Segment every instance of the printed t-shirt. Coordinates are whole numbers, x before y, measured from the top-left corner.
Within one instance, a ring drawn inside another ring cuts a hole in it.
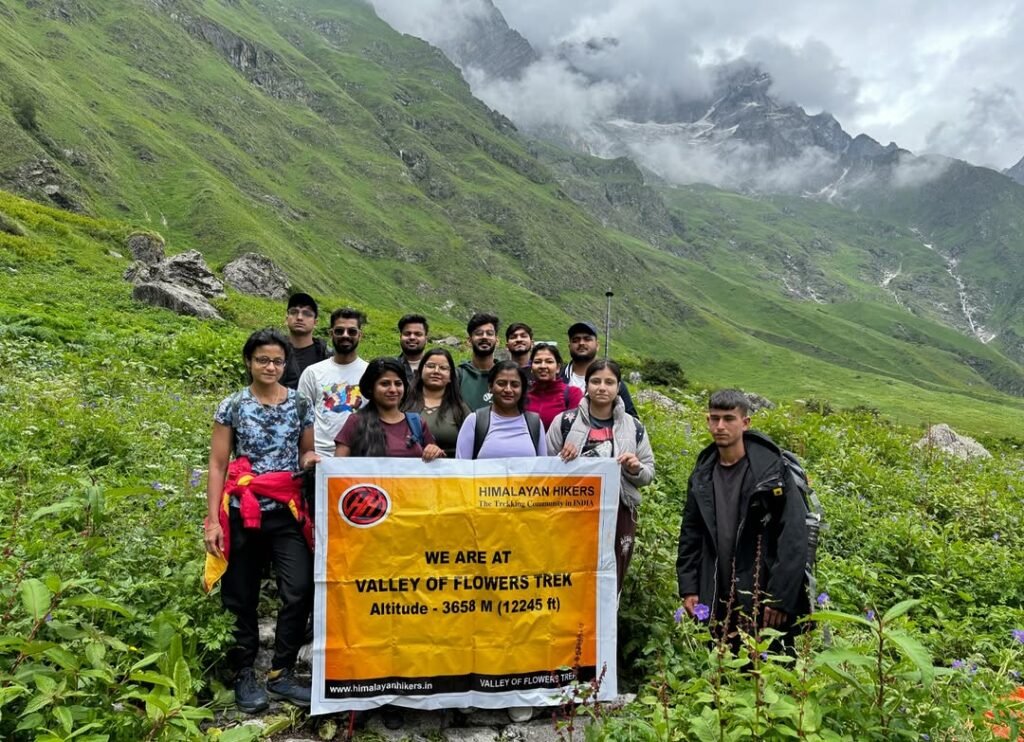
[[[600,419],[592,417],[590,430],[582,451],[580,455],[590,457],[614,457],[614,419]]]
[[[315,449],[318,454],[333,456],[335,447],[335,438],[350,415],[362,405],[362,400],[357,383],[369,364],[364,359],[358,359],[348,364],[337,364],[333,357],[307,367],[299,380],[298,391],[311,402],[314,414]]]
[[[314,424],[312,408],[307,404],[300,405],[298,392],[288,389],[285,401],[276,405],[263,405],[255,397],[248,387],[220,402],[214,417],[215,422],[233,428],[234,456],[248,458],[255,475],[276,471],[298,472],[299,442],[302,431]],[[284,505],[268,498],[259,497],[261,510],[273,510]],[[238,507],[237,497],[231,497],[231,506]]]
[[[386,457],[418,458],[422,457],[423,449],[419,442],[413,439],[411,429],[405,419],[395,423],[380,421],[385,433],[386,452],[382,455]],[[351,450],[355,446],[359,424],[359,415],[355,414],[348,417],[335,442],[346,446]],[[423,439],[425,446],[436,442],[426,422],[423,420]]]

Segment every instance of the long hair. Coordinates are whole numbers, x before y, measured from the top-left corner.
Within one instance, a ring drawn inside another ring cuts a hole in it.
[[[488,388],[493,387],[498,374],[504,371],[515,371],[520,379],[521,385],[521,394],[517,404],[518,411],[521,415],[525,410],[527,399],[528,378],[525,370],[514,361],[510,360],[504,360],[494,364],[490,370],[488,377]]]
[[[408,411],[421,412],[424,408],[424,395],[423,372],[424,365],[432,356],[443,356],[449,367],[450,379],[444,390],[441,403],[438,412],[439,417],[451,416],[457,427],[461,427],[466,415],[461,399],[460,384],[452,356],[445,348],[434,348],[425,352],[420,363],[420,373],[413,387],[412,393],[406,399],[403,409]]]
[[[409,394],[404,368],[397,360],[387,357],[381,357],[370,362],[359,382],[360,393],[366,403],[355,413],[358,420],[355,433],[355,440],[350,453],[354,457],[378,457],[386,455],[387,449],[385,432],[380,419],[380,414],[374,396],[374,389],[377,382],[386,372],[394,372],[403,383],[403,396],[398,407],[403,408]]]

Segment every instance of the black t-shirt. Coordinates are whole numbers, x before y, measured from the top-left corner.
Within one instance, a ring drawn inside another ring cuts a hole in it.
[[[614,457],[614,432],[613,428],[614,422],[613,418],[601,419],[591,417],[591,428],[580,455],[590,457]]]
[[[326,344],[320,338],[314,338],[313,343],[303,348],[293,348],[280,383],[289,388],[296,389],[302,373],[308,366],[326,359],[329,355],[326,349]]]
[[[736,541],[739,522],[739,504],[743,481],[749,467],[748,461],[746,457],[736,463],[727,467],[717,462],[713,472],[713,480],[718,548],[718,569],[719,595],[722,600],[727,600],[731,592],[731,584]]]

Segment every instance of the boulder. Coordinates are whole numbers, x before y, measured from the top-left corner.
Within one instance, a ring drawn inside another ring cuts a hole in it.
[[[664,394],[655,390],[649,389],[643,389],[635,393],[633,396],[635,403],[649,403],[666,410],[674,412],[684,413],[685,409],[683,406]]]
[[[744,392],[750,405],[750,413],[752,414],[763,409],[773,409],[777,406],[772,401],[758,394],[749,392]]]
[[[133,298],[138,301],[158,307],[169,309],[179,314],[193,316],[205,319],[221,319],[219,313],[202,295],[180,286],[161,281],[138,283],[133,290]]]
[[[127,239],[127,247],[134,259],[148,265],[155,265],[163,261],[165,245],[163,238],[154,233],[138,232],[130,235]]]
[[[946,424],[938,424],[930,427],[926,435],[914,444],[917,448],[930,448],[937,449],[962,460],[967,460],[979,458],[991,458],[991,454],[980,443],[969,437],[959,435]]]
[[[435,341],[435,345],[442,347],[452,347],[454,348],[460,346],[461,340],[454,336],[448,336]]]
[[[195,292],[207,298],[224,298],[224,287],[222,282],[214,276],[206,264],[201,254],[195,250],[190,250],[166,259],[154,267],[154,275],[158,280],[180,286]]]
[[[642,382],[642,374],[638,371],[631,371],[628,376],[628,380],[630,384],[636,385]]]
[[[224,282],[242,293],[278,300],[288,299],[289,282],[279,267],[271,259],[259,254],[250,252],[243,254],[226,265],[223,272]]]

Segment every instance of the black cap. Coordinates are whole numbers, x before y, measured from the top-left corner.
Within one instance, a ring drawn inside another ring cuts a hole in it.
[[[599,335],[596,327],[593,323],[585,321],[578,321],[570,326],[568,329],[568,337],[570,338],[577,334],[589,334],[595,337]]]
[[[291,309],[295,307],[308,307],[312,309],[315,316],[318,316],[318,307],[317,303],[313,297],[305,293],[299,292],[292,294],[289,298],[287,308]]]

